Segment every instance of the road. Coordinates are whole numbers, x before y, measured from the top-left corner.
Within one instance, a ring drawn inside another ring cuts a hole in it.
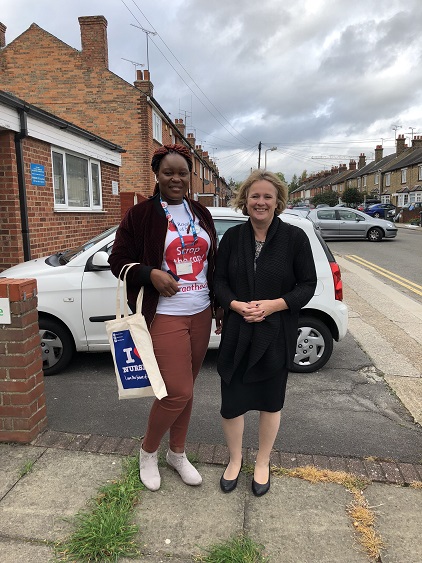
[[[334,353],[324,369],[314,374],[290,374],[285,406],[282,412],[282,423],[275,447],[286,452],[340,456],[375,457],[415,463],[422,462],[422,430],[398,398],[403,393],[414,400],[415,412],[419,412],[422,398],[422,306],[383,282],[357,264],[339,256],[343,270],[346,301],[351,308],[350,331],[342,342],[335,344]],[[46,378],[47,411],[50,428],[57,431],[130,437],[139,436],[144,432],[152,399],[118,401],[114,372],[110,354],[78,354],[70,368],[63,374]],[[209,351],[198,380],[188,440],[219,445],[224,443],[219,414],[219,378],[216,372],[216,351]],[[257,412],[247,414],[244,445],[250,447],[257,446]],[[370,247],[382,245],[368,243]]]
[[[348,259],[352,259],[371,272],[385,283],[397,289],[422,304],[422,262],[421,258],[422,230],[400,227],[396,239],[385,239],[378,243],[372,243],[363,240],[357,241],[329,241],[328,245],[332,251]]]

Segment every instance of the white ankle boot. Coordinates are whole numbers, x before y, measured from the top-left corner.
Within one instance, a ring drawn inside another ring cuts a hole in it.
[[[158,469],[158,451],[151,453],[145,452],[141,447],[140,452],[139,460],[140,474],[140,479],[147,489],[154,491],[159,490],[161,482],[161,478]]]
[[[174,453],[170,448],[166,455],[166,460],[169,465],[178,472],[182,479],[184,483],[190,485],[194,486],[202,484],[202,477],[195,468],[189,461],[186,456],[185,452],[181,453]]]

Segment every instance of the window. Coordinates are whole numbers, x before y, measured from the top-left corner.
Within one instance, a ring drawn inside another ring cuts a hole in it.
[[[339,216],[340,220],[347,221],[356,221],[358,216],[352,211],[339,209]]]
[[[390,187],[391,185],[391,174],[390,172],[385,174],[385,185],[386,187]]]
[[[57,149],[53,149],[52,154],[53,171],[54,205],[55,209],[101,209],[102,203],[101,176],[100,171],[100,163],[84,156],[74,154]]]
[[[162,143],[162,120],[158,113],[153,110],[152,112],[153,128],[153,138],[160,143]]]
[[[401,170],[401,183],[406,183],[407,179],[407,168],[405,168]]]

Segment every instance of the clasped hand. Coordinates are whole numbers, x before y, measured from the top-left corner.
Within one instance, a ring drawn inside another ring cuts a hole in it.
[[[257,322],[262,322],[265,318],[278,310],[275,300],[259,300],[257,301],[245,302],[241,302],[237,301],[231,303],[231,308],[243,317],[245,321],[250,323]]]

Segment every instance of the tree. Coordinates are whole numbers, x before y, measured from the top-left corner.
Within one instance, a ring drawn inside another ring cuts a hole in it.
[[[362,195],[357,188],[346,188],[343,193],[341,197],[342,201],[348,204],[356,205],[360,203],[361,203],[363,197]]]
[[[294,174],[290,183],[288,186],[289,192],[290,193],[299,187],[299,182],[298,178],[296,174]]]
[[[311,200],[311,203],[316,206],[316,205],[321,204],[326,204],[330,206],[335,206],[338,202],[338,193],[331,190],[319,194],[315,195]]]

